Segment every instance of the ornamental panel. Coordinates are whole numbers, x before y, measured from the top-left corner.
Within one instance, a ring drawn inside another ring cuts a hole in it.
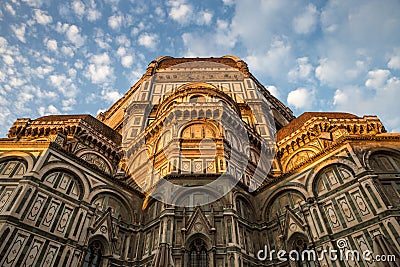
[[[45,254],[43,262],[41,263],[41,267],[47,267],[54,266],[54,262],[58,252],[59,248],[59,247],[54,244],[50,244]]]
[[[36,262],[38,259],[39,254],[42,248],[43,242],[42,240],[38,240],[34,239],[28,253],[27,254],[25,258],[25,260],[23,264],[23,267],[28,267],[35,266]]]
[[[351,208],[345,197],[341,198],[340,197],[337,201],[341,210],[344,215],[344,218],[349,222],[351,222],[355,220],[355,218],[352,211],[351,212]]]
[[[47,227],[50,227],[54,221],[55,218],[57,213],[60,206],[60,203],[53,200],[52,200],[49,206],[44,218],[43,219],[42,224]]]
[[[61,233],[65,233],[67,227],[69,223],[73,212],[73,208],[71,207],[65,206],[63,211],[60,217],[60,219],[57,228],[56,227],[57,232]]]
[[[358,190],[352,193],[351,194],[351,195],[356,205],[356,206],[361,214],[362,215],[364,216],[371,215],[371,213],[363,197],[359,191]]]
[[[38,194],[33,204],[31,209],[26,218],[31,221],[36,221],[38,214],[40,213],[44,206],[44,204],[47,198],[47,196]]]
[[[8,202],[15,189],[15,188],[6,187],[6,188],[3,192],[0,197],[0,212],[1,212]]]
[[[13,266],[18,257],[22,251],[23,248],[28,238],[28,235],[24,233],[18,233],[10,247],[10,248],[4,258],[1,266],[8,267],[9,267]]]
[[[341,225],[339,218],[332,204],[329,204],[325,206],[325,208],[326,214],[329,219],[330,222],[333,229],[336,229],[340,227]]]

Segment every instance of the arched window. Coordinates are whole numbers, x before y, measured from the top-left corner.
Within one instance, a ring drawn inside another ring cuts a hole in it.
[[[342,165],[335,164],[335,165],[328,166],[321,170],[317,176],[315,185],[315,191],[316,195],[320,195],[328,192],[332,189],[337,187],[346,182],[349,178],[353,177],[353,173],[346,167]]]
[[[26,171],[26,163],[21,160],[15,159],[13,160],[7,160],[0,163],[0,177],[21,177]]]
[[[182,160],[181,163],[180,168],[183,172],[204,173],[215,173],[217,168],[216,159],[216,151],[217,147],[215,141],[216,134],[213,126],[209,124],[205,123],[199,123],[195,124],[192,124],[183,129],[181,134],[182,140],[180,149],[181,149]]]
[[[140,166],[141,166],[145,163],[148,163],[149,159],[149,158],[148,154],[146,150],[142,150],[142,151],[136,154],[132,155],[130,159],[132,162],[129,168],[130,171],[134,171],[135,170]]]
[[[197,239],[192,242],[192,243],[189,248],[189,259],[190,267],[208,267],[208,256],[207,249],[206,245],[202,239]]]
[[[153,201],[152,203],[147,206],[145,213],[145,218],[146,222],[152,221],[153,220],[157,218],[160,213],[161,207],[161,203],[157,201]]]
[[[236,200],[236,209],[239,215],[243,218],[250,221],[253,221],[254,215],[255,213],[253,209],[247,201],[240,197],[237,197]]]
[[[190,99],[190,103],[202,103],[206,102],[206,98],[204,96],[200,95],[193,95],[195,96],[191,96]]]
[[[301,151],[300,151],[293,156],[291,158],[288,162],[286,166],[286,171],[288,171],[298,166],[299,164],[304,163],[308,161],[315,156],[315,152],[311,150],[303,150]]]
[[[240,151],[240,143],[234,133],[230,131],[226,131],[225,136],[226,136],[226,140],[228,141],[232,148],[236,149],[236,150]]]
[[[369,160],[370,164],[370,166],[374,171],[379,173],[394,172],[399,172],[400,170],[400,158],[399,156],[391,155],[383,153],[376,153],[371,156]]]
[[[130,222],[130,216],[128,210],[129,210],[123,202],[116,197],[112,195],[108,194],[102,194],[96,198],[93,203],[97,206],[98,210],[102,211],[102,212],[106,211],[110,206],[111,210],[112,208],[111,215],[116,219],[122,218],[120,219],[126,222]]]
[[[156,152],[160,151],[161,149],[165,148],[165,147],[171,139],[172,138],[171,133],[170,131],[166,131],[166,132],[162,134],[162,135],[159,139],[157,143]]]
[[[294,209],[298,207],[299,202],[303,201],[304,197],[299,193],[294,191],[287,191],[278,195],[275,199],[270,206],[269,213],[268,215],[270,219],[275,218],[276,218],[277,213],[279,215],[283,213],[285,210],[286,206],[287,206],[292,209]]]
[[[196,139],[211,138],[215,138],[216,135],[215,134],[214,130],[209,126],[205,124],[199,123],[200,124],[195,124],[191,125],[184,129],[184,131],[182,133],[182,138],[187,139]]]
[[[400,157],[396,155],[380,152],[381,153],[376,153],[370,156],[369,160],[370,166],[372,170],[379,174],[390,173],[396,173],[400,172]],[[400,207],[400,181],[397,179],[389,179],[385,177],[380,179],[381,184],[387,197],[391,203],[395,207]]]
[[[50,173],[46,175],[44,179],[44,183],[54,188],[55,188],[59,191],[74,198],[79,198],[82,194],[83,189],[82,187],[75,176],[68,172],[60,171],[56,171]]]
[[[400,207],[400,181],[396,180],[381,180],[381,183],[385,193],[390,201],[394,207]]]
[[[103,247],[100,241],[94,240],[89,246],[86,252],[83,264],[82,266],[85,267],[97,267],[101,266],[102,260],[103,251]]]
[[[111,175],[111,170],[109,165],[105,159],[104,159],[100,156],[94,153],[86,153],[80,156],[80,158],[84,160],[88,163],[92,165],[110,175]]]

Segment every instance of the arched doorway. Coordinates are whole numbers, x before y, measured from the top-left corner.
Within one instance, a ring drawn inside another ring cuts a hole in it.
[[[87,250],[86,251],[82,267],[98,267],[102,266],[102,262],[103,260],[102,258],[104,254],[104,248],[102,244],[99,240],[93,240],[89,245]]]
[[[189,247],[189,267],[209,267],[208,261],[209,262],[208,256],[207,247],[205,243],[202,239],[198,238],[194,240],[193,240]]]

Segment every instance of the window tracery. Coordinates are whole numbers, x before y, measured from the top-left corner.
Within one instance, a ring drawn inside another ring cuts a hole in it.
[[[103,251],[103,247],[100,241],[94,240],[89,246],[86,252],[83,263],[82,267],[97,267],[101,266],[102,260]]]
[[[190,267],[208,267],[208,256],[207,249],[206,245],[202,239],[197,239],[192,242],[192,243],[189,249],[189,259]]]
[[[115,219],[120,219],[126,222],[130,222],[130,216],[128,210],[128,209],[124,203],[116,197],[112,195],[108,194],[102,194],[95,199],[93,203],[96,205],[98,210],[102,212],[105,212],[109,207],[112,209],[111,214]]]
[[[399,156],[391,155],[383,153],[376,153],[378,154],[373,154],[370,158],[369,163],[370,161],[370,166],[374,171],[379,173],[386,172],[396,172],[400,171],[400,158]]]
[[[351,171],[343,165],[340,165],[336,164],[331,166],[325,167],[322,171],[321,170],[317,176],[315,186],[316,195],[320,195],[328,192],[332,189],[337,187],[344,183],[349,179],[353,177],[353,175]]]
[[[269,219],[276,218],[276,216],[281,214],[285,212],[287,206],[292,209],[298,208],[299,202],[303,202],[304,198],[300,193],[293,191],[287,191],[278,195],[275,199],[270,206],[269,213]]]
[[[17,159],[13,159],[11,160],[7,160],[0,163],[0,177],[10,177],[12,176],[19,177],[24,175],[26,171],[26,164],[22,161]]]
[[[54,171],[56,172],[52,172],[45,176],[44,181],[46,184],[74,198],[78,198],[81,196],[82,190],[76,177],[75,177],[71,174],[67,172],[61,171]]]

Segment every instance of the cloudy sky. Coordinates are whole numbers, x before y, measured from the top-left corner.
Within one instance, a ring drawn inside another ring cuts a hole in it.
[[[400,0],[327,0],[323,1],[287,0],[169,0],[165,1],[115,0],[67,0],[63,1],[41,0],[1,0],[0,5],[0,136],[4,137],[16,118],[25,117],[34,118],[49,114],[65,114],[88,113],[94,115],[107,108],[127,91],[144,72],[147,64],[160,55],[168,55],[176,57],[217,57],[229,54],[237,55],[247,62],[252,73],[276,96],[285,103],[298,115],[305,111],[347,111],[358,115],[375,114],[379,116],[389,131],[400,131],[399,101],[400,87]]]

